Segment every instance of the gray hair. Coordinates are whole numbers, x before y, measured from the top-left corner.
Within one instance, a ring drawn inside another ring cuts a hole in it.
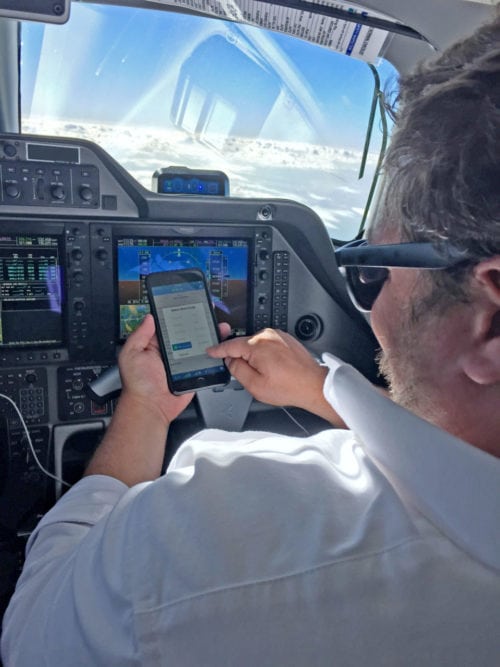
[[[400,82],[398,94],[398,100],[403,107],[407,101],[419,98],[428,86],[445,83],[468,67],[470,63],[488,54],[499,45],[500,37],[500,3],[496,8],[496,17],[488,23],[482,25],[470,36],[452,45],[431,61],[424,61],[417,66],[413,72],[405,76]]]
[[[384,164],[384,186],[375,224],[377,229],[396,231],[402,241],[429,241],[438,246],[449,243],[466,250],[471,261],[468,265],[445,271],[431,272],[435,287],[448,292],[448,296],[463,299],[466,293],[465,278],[472,265],[485,258],[500,253],[500,21],[498,17],[479,38],[466,42],[467,48],[454,46],[432,65],[427,65],[406,80],[401,80],[401,108],[397,115],[396,126]]]

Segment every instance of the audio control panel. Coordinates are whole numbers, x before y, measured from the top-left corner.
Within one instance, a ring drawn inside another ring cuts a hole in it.
[[[138,208],[134,200],[120,182],[123,176],[123,169],[97,146],[90,142],[61,138],[0,134],[0,204],[5,212],[11,212],[16,215],[24,211],[34,215],[44,215],[55,213],[92,217],[105,214],[109,217],[125,216],[139,218]]]
[[[9,162],[0,163],[0,176],[2,200],[14,206],[37,206],[49,208],[55,208],[59,206],[86,208],[97,208],[99,204],[99,177],[98,170],[93,165],[68,165],[64,164],[55,166],[44,162],[30,162],[18,160]]]

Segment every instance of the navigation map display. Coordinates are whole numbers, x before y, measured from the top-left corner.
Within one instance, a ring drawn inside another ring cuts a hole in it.
[[[62,295],[62,287],[59,237],[49,235],[13,235],[0,235],[0,347],[45,346],[59,345],[63,342]]]
[[[206,277],[217,320],[229,323],[235,335],[244,335],[248,333],[248,317],[249,243],[248,239],[194,238],[157,238],[122,237],[117,239],[117,286],[119,309],[119,337],[124,340],[140,323],[150,309],[146,289],[146,276],[151,273],[176,269],[197,268],[203,271]]]

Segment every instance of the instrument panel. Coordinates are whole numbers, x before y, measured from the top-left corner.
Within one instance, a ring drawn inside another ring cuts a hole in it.
[[[13,521],[18,532],[29,527],[62,491],[60,483],[41,472],[39,463],[57,477],[75,481],[112,415],[115,400],[97,403],[88,394],[87,385],[115,362],[121,346],[149,309],[145,289],[145,276],[153,271],[196,266],[206,273],[218,321],[229,321],[234,335],[249,335],[269,325],[295,334],[316,356],[327,350],[356,365],[368,378],[377,379],[373,356],[375,344],[369,326],[351,306],[335,262],[333,245],[322,223],[313,211],[293,201],[159,194],[146,190],[101,148],[91,142],[63,138],[0,134],[0,395],[0,419],[2,471],[0,478],[0,493],[20,509]],[[261,429],[263,406],[256,404],[236,382],[223,391],[199,393],[197,405],[188,409],[169,434],[171,454],[188,433],[205,425],[239,429],[252,424],[252,417]],[[28,444],[20,414],[29,430],[38,462]],[[268,427],[279,429],[279,420]]]

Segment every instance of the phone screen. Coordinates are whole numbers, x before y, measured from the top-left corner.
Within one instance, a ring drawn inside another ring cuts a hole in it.
[[[187,270],[156,273],[148,276],[148,288],[150,292],[150,300],[157,327],[157,333],[166,365],[170,389],[177,394],[219,384],[225,384],[230,376],[221,359],[213,359],[206,354],[206,348],[217,343],[219,339],[216,326],[203,275],[200,271]]]

